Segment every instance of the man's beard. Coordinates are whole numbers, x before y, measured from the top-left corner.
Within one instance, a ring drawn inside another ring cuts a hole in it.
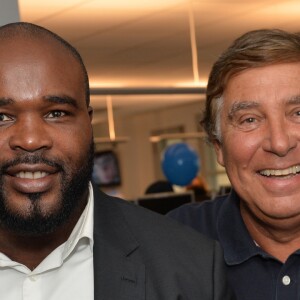
[[[17,158],[0,166],[0,226],[21,235],[28,236],[41,236],[55,231],[61,225],[67,222],[70,216],[80,205],[80,201],[84,195],[88,190],[88,185],[92,175],[94,152],[94,144],[92,140],[86,156],[86,160],[81,164],[81,168],[76,171],[62,161],[53,159],[49,160],[38,154],[27,154]],[[60,172],[60,192],[58,195],[59,198],[57,202],[60,207],[46,216],[41,210],[40,203],[43,197],[43,193],[31,193],[26,195],[31,202],[31,211],[30,216],[24,216],[10,211],[7,204],[9,200],[5,190],[4,177],[7,168],[22,163],[32,164],[39,163],[49,165],[54,167]]]

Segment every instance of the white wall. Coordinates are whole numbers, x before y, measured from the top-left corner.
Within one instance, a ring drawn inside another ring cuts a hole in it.
[[[18,6],[18,1],[16,0],[0,0],[0,26],[8,23],[15,22],[19,21],[20,19],[19,11]]]

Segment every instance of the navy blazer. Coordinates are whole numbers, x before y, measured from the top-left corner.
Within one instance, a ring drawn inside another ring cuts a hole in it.
[[[225,300],[234,299],[228,286],[225,276],[222,252],[217,242],[207,238],[195,231],[166,217],[137,206],[127,201],[111,197],[103,193],[94,187],[94,288],[95,300],[202,300]]]

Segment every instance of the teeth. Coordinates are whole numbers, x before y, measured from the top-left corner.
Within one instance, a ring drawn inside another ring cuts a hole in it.
[[[296,165],[298,166],[293,166],[286,169],[280,170],[272,169],[268,169],[261,171],[260,172],[261,175],[268,176],[281,176],[294,175],[300,172],[300,165]]]
[[[47,176],[48,173],[40,171],[34,172],[32,172],[22,171],[18,173],[17,172],[16,177],[26,179],[37,179],[42,178],[46,176]]]

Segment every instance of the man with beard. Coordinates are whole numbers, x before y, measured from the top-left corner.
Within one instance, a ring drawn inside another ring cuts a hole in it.
[[[204,299],[233,299],[227,286],[223,267],[222,254],[218,244],[170,220],[122,200],[110,197],[102,193],[90,183],[93,158],[92,109],[89,105],[89,91],[88,76],[80,55],[72,46],[55,34],[41,27],[27,23],[14,23],[0,27],[0,217],[0,298],[6,300],[37,299],[107,300]]]

